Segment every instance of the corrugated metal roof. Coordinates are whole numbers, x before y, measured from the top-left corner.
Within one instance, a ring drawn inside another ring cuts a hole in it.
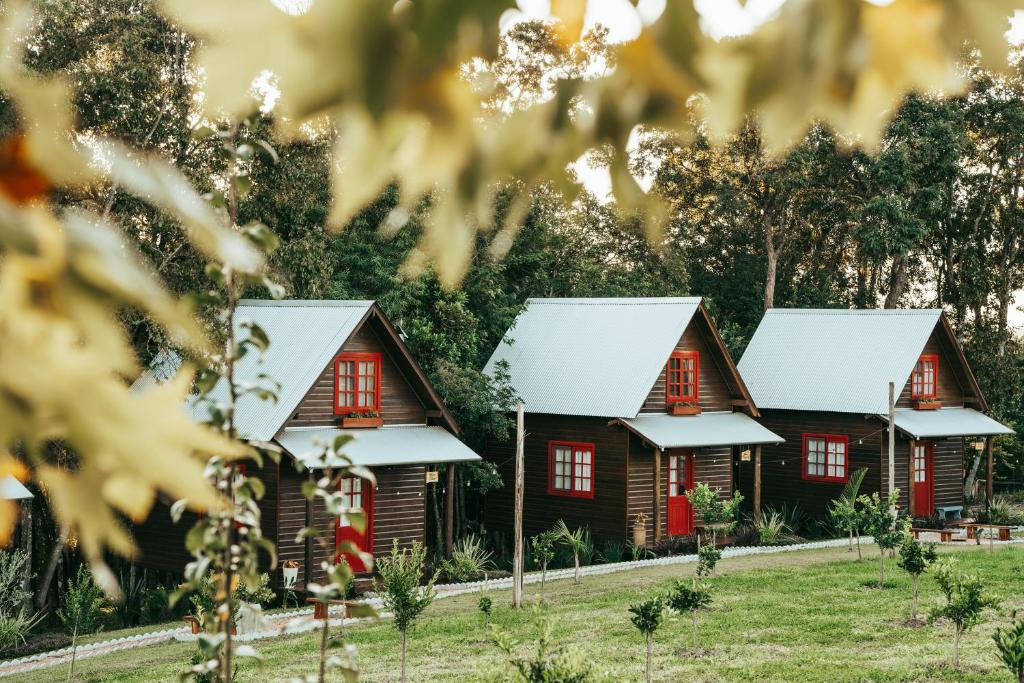
[[[888,411],[888,382],[895,382],[897,394],[906,383],[930,335],[939,321],[941,310],[878,310],[772,309],[766,313],[737,366],[759,409],[784,409],[863,413],[881,413]]]
[[[896,409],[895,414],[895,422],[897,428],[915,439],[930,438],[940,438],[960,436],[983,436],[1013,434],[1014,430],[971,408],[950,407],[934,410]],[[878,415],[884,422],[888,423],[888,414]]]
[[[279,444],[300,462],[320,454],[324,446],[330,444],[337,436],[349,434],[354,438],[341,451],[354,465],[371,466],[381,466],[480,461],[480,456],[441,426],[416,425],[412,426],[393,426],[374,429],[303,428],[287,429],[276,438]],[[339,465],[342,460],[330,464]]]
[[[627,418],[620,420],[624,425],[660,449],[689,447],[690,448],[731,445],[782,444],[784,439],[761,425],[754,419],[743,413],[720,413],[716,412],[690,416],[675,416],[664,414],[642,414],[634,418]]]
[[[485,366],[484,372],[493,376],[497,361],[508,361],[512,386],[524,402],[526,412],[614,417],[635,417],[666,361],[702,301],[699,297],[674,298],[531,298]]]
[[[0,479],[0,500],[24,500],[34,498],[33,494],[19,481],[12,475],[8,475]]]

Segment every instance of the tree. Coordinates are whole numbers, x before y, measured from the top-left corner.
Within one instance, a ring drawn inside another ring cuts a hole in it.
[[[437,572],[423,585],[426,550],[422,543],[414,542],[410,548],[400,549],[396,538],[388,556],[378,559],[376,567],[381,578],[375,584],[375,589],[380,592],[385,608],[393,614],[393,623],[395,628],[400,631],[402,637],[401,652],[401,673],[400,680],[404,683],[406,675],[408,632],[418,617],[431,603],[435,597],[434,584],[437,578]]]
[[[702,545],[698,551],[698,564],[694,580],[696,584],[696,577],[705,577],[713,574],[718,561],[721,559],[722,552],[714,543]]]
[[[488,595],[481,595],[478,601],[478,608],[483,617],[484,632],[487,633],[490,618],[493,606],[493,601]]]
[[[533,536],[530,540],[533,561],[541,570],[540,595],[543,600],[547,567],[551,560],[553,560],[556,554],[556,545],[559,540],[558,532],[554,530],[549,530]]]
[[[1010,625],[1004,628],[997,628],[993,637],[1001,658],[1008,670],[1017,677],[1018,683],[1024,683],[1024,616],[1018,619],[1016,610],[1012,615],[1012,621]]]
[[[631,606],[628,610],[632,613],[631,622],[646,639],[646,682],[650,683],[652,678],[653,637],[662,622],[665,605],[662,597],[653,597]]]
[[[588,536],[586,528],[580,527],[574,530],[570,530],[564,520],[561,519],[556,523],[554,531],[559,541],[569,548],[573,555],[574,559],[574,584],[579,585],[581,581],[581,556],[588,542]]]
[[[954,625],[953,658],[953,667],[959,667],[959,646],[962,635],[980,622],[983,611],[987,608],[995,608],[998,604],[998,599],[984,592],[982,581],[977,574],[960,572],[956,567],[954,560],[948,559],[936,564],[933,573],[946,601],[944,605],[934,608],[929,614],[929,622],[942,618],[949,620]]]
[[[666,599],[667,606],[682,616],[687,613],[691,615],[693,630],[693,654],[698,654],[698,634],[697,611],[710,603],[711,599],[709,587],[703,583],[699,584],[695,582],[692,586],[681,580],[677,580],[673,585]]]
[[[866,532],[872,535],[879,549],[880,555],[880,575],[878,587],[884,589],[885,575],[885,553],[896,548],[900,545],[904,535],[904,530],[899,526],[897,517],[892,512],[898,501],[899,492],[897,488],[886,499],[882,499],[877,491],[870,496],[861,495],[858,500],[863,507],[864,523],[864,528]]]
[[[578,653],[554,644],[551,619],[545,615],[541,606],[536,605],[533,612],[534,619],[537,623],[539,634],[536,638],[530,638],[527,642],[517,641],[497,626],[491,627],[491,641],[505,656],[515,673],[515,680],[524,683],[589,683],[594,680],[591,663]],[[529,655],[523,657],[521,653],[527,644],[533,649]]]
[[[918,618],[918,606],[920,578],[938,558],[935,543],[923,544],[917,541],[909,531],[905,531],[903,541],[900,547],[898,565],[913,576],[913,596],[911,620],[916,622]]]
[[[728,531],[735,523],[735,518],[744,497],[737,490],[731,499],[722,500],[722,490],[717,487],[713,489],[704,482],[698,482],[692,489],[686,492],[686,496],[693,507],[696,514],[700,516],[704,527],[711,527],[711,546],[717,546],[717,525],[726,524]]]
[[[829,506],[829,515],[837,527],[848,532],[850,543],[849,552],[853,551],[855,534],[858,556],[858,560],[862,559],[860,544],[860,529],[863,523],[863,514],[857,507],[859,490],[867,473],[867,468],[861,468],[851,473],[847,482],[839,497],[831,502]]]

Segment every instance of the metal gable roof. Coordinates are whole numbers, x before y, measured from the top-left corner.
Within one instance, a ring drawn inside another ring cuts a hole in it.
[[[527,412],[612,417],[634,417],[638,413],[670,354],[701,303],[700,297],[670,298],[531,298],[485,366],[484,372],[493,377],[498,361],[508,362],[511,384],[523,401]]]
[[[914,439],[941,438],[960,436],[983,436],[1013,434],[1014,430],[971,408],[949,407],[935,410],[896,409],[895,414],[896,427]],[[883,422],[888,423],[888,413],[878,415]]]
[[[676,416],[664,414],[642,414],[634,418],[627,418],[618,420],[629,429],[660,449],[735,445],[780,444],[786,442],[783,438],[766,428],[744,413],[715,412],[692,416]]]
[[[764,316],[737,367],[758,408],[882,414],[888,410],[888,382],[895,382],[897,395],[906,383],[927,341],[940,319],[941,311],[936,309],[902,310],[771,309]]]
[[[331,443],[338,435],[351,435],[354,439],[342,448],[341,452],[353,465],[372,466],[383,466],[480,461],[480,456],[443,427],[434,425],[403,425],[399,426],[388,426],[377,429],[300,428],[283,430],[276,439],[280,445],[301,463],[307,466],[307,461],[320,455],[324,446]],[[330,464],[344,464],[342,459]]]

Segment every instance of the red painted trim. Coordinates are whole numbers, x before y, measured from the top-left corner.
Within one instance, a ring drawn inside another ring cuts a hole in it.
[[[912,447],[911,452],[911,461],[910,504],[912,515],[925,517],[934,514],[935,508],[934,502],[935,494],[934,463],[934,442],[919,441],[914,444],[925,448],[925,474],[928,487],[927,506],[925,510],[919,510],[916,503],[917,495],[917,482],[913,481],[916,474],[915,467],[916,455]]]
[[[548,441],[548,480],[547,493],[554,496],[593,499],[596,486],[596,463],[595,448],[593,443],[562,441]],[[556,447],[567,447],[571,450],[570,467],[570,490],[556,489],[554,485],[555,471],[554,451]],[[583,451],[588,451],[590,455],[590,491],[585,491],[576,490],[577,483],[576,470],[576,454],[578,450]]]
[[[847,436],[842,435],[805,433],[802,436],[801,479],[809,481],[815,481],[831,483],[845,483],[848,479],[850,464],[850,457],[849,440]],[[807,441],[812,438],[823,439],[825,443],[825,461],[824,466],[826,475],[822,476],[807,474]],[[845,460],[842,477],[827,477],[828,465],[828,443],[844,443]]]
[[[926,354],[919,357],[911,376],[911,399],[932,398],[937,398],[938,372],[939,368],[938,355],[932,354]],[[920,373],[922,363],[931,362],[933,367],[932,392],[920,392],[916,391],[917,379]]]
[[[352,353],[342,352],[334,359],[334,414],[339,415],[355,412],[370,411],[379,412],[381,396],[381,353],[373,352]],[[355,372],[352,396],[353,403],[357,401],[356,395],[358,391],[358,361],[374,361],[374,397],[373,406],[342,405],[339,401],[339,386],[340,380],[339,367],[342,362],[352,362]]]
[[[682,402],[699,402],[700,364],[700,355],[698,351],[674,351],[665,366],[665,380],[666,404],[671,405]],[[694,367],[694,379],[692,389],[692,394],[683,394],[683,365],[686,359],[692,359]],[[680,360],[679,381],[675,382],[670,381],[670,368],[671,362],[676,359]]]
[[[373,540],[375,497],[374,485],[368,480],[362,478],[362,509],[366,517],[366,528],[363,537],[363,545],[362,550],[372,555],[374,551]],[[341,553],[336,550],[342,540],[342,528],[351,528],[342,526],[340,517],[336,517],[336,545],[335,562],[338,562]],[[338,480],[336,491],[341,491],[343,478]],[[357,477],[347,477],[353,480]],[[354,565],[353,571],[358,571]],[[349,501],[345,501],[347,508]]]

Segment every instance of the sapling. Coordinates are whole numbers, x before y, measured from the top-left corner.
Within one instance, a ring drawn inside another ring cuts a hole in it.
[[[569,529],[564,520],[561,519],[557,522],[554,530],[560,542],[564,543],[573,552],[575,572],[574,570],[574,584],[577,585],[581,583],[581,571],[580,558],[586,543],[586,530],[582,526],[574,530]]]
[[[400,681],[404,683],[406,679],[408,632],[420,614],[435,598],[434,584],[438,575],[436,571],[422,587],[420,585],[424,577],[424,567],[426,550],[422,543],[414,542],[410,549],[400,549],[396,538],[389,555],[377,560],[377,570],[381,577],[375,584],[375,588],[381,595],[385,608],[393,614],[393,625],[401,632],[401,668]]]
[[[541,570],[540,593],[541,598],[543,599],[546,579],[546,572],[548,565],[554,558],[556,554],[556,545],[558,541],[558,535],[556,531],[548,530],[530,538],[533,561]]]
[[[977,574],[960,572],[952,559],[948,559],[935,564],[934,575],[947,603],[933,609],[929,616],[929,624],[940,617],[949,620],[954,626],[953,657],[953,667],[959,667],[959,646],[962,635],[968,631],[981,621],[982,612],[987,608],[995,608],[999,603],[995,597],[985,593],[981,579]]]
[[[867,468],[861,468],[851,473],[846,485],[838,498],[831,501],[829,508],[829,513],[835,525],[849,534],[849,552],[853,551],[855,537],[858,560],[862,559],[860,540],[860,530],[863,524],[864,518],[862,511],[858,507],[859,490],[867,473]]]
[[[722,553],[714,544],[706,544],[701,546],[698,552],[698,564],[695,576],[704,577],[712,575],[719,560],[721,559]],[[695,577],[694,582],[697,582]]]
[[[632,615],[631,620],[634,625],[646,638],[646,682],[651,683],[652,677],[653,635],[660,626],[663,618],[664,604],[662,597],[654,597],[628,607]]]
[[[1019,683],[1024,683],[1024,615],[1018,620],[1016,610],[1012,615],[1013,622],[1005,628],[997,628],[993,637],[1002,660],[1006,667],[1016,678]]]
[[[903,541],[900,547],[898,565],[913,576],[913,596],[911,620],[918,621],[919,585],[921,576],[938,557],[935,543],[923,544],[916,540],[910,532],[905,532]]]
[[[693,634],[693,653],[697,655],[699,647],[697,611],[711,602],[710,590],[707,585],[694,583],[692,587],[684,581],[678,580],[673,585],[666,599],[668,607],[682,616],[689,612],[692,620]]]
[[[878,587],[884,589],[885,575],[885,555],[887,551],[891,551],[898,547],[903,540],[904,530],[893,513],[898,500],[899,490],[895,489],[884,500],[877,491],[870,496],[862,495],[858,499],[862,506],[864,517],[864,529],[873,536],[880,553],[880,577]]]
[[[482,594],[478,601],[478,608],[482,615],[483,619],[484,632],[486,635],[493,606],[493,601],[487,594]]]

